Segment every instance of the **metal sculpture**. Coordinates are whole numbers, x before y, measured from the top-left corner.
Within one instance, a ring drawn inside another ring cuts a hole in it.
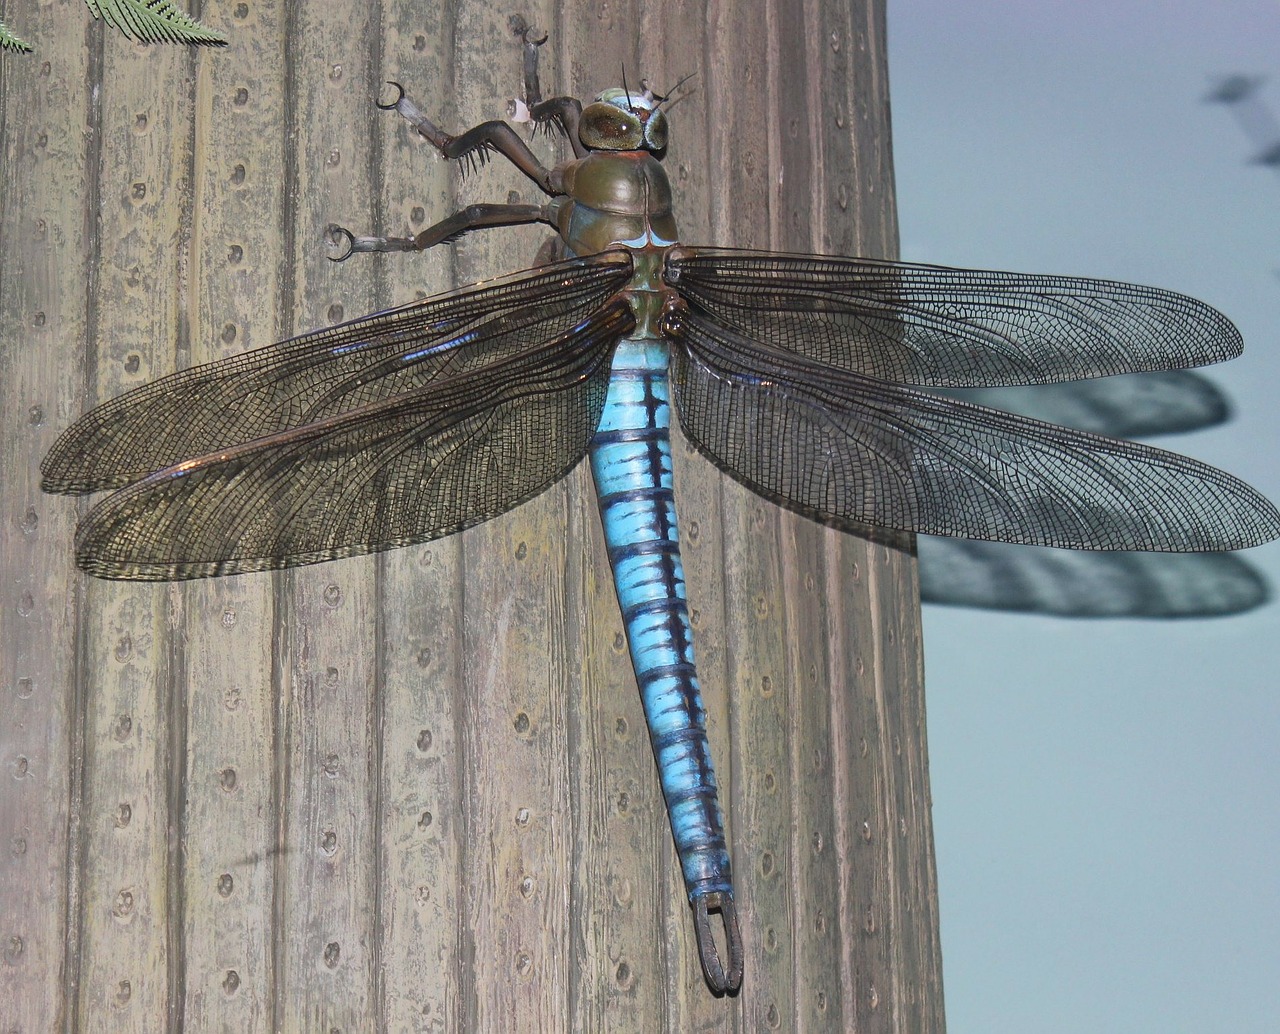
[[[921,389],[1051,381],[1201,365],[1240,354],[1239,332],[1215,309],[1176,293],[1110,282],[963,270],[880,261],[680,246],[662,156],[667,144],[666,97],[615,87],[585,107],[573,97],[540,97],[536,40],[524,31],[525,120],[564,131],[576,157],[548,170],[506,122],[486,122],[456,137],[439,130],[404,94],[379,107],[400,113],[447,158],[476,161],[501,153],[551,197],[547,204],[472,205],[411,238],[339,236],[351,252],[423,250],[484,227],[543,221],[557,228],[567,260],[380,313],[160,379],[90,411],[65,432],[42,464],[46,491],[121,489],[91,510],[76,533],[77,563],[100,577],[149,580],[198,578],[312,563],[426,541],[497,516],[544,490],[588,455],[595,480],[608,550],[708,984],[717,995],[739,988],[744,963],[730,867],[696,673],[677,531],[669,430],[673,400],[686,436],[719,467],[768,498],[835,524],[1088,549],[1197,551],[1245,548],[1280,535],[1277,509],[1243,482],[1191,459],[945,398]],[[718,912],[725,933],[722,953],[709,917]]]

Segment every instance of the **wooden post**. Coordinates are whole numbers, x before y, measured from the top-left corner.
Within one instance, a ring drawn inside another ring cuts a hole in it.
[[[78,0],[22,8],[34,57],[0,56],[0,648],[0,830],[0,1018],[6,1030],[722,1030],[942,1031],[943,1025],[914,560],[783,512],[725,478],[678,441],[677,489],[697,650],[728,821],[748,957],[742,995],[717,1001],[704,988],[585,467],[514,513],[455,537],[377,557],[176,587],[92,582],[72,568],[72,524],[85,505],[39,493],[38,462],[61,429],[88,406],[172,370],[530,263],[544,234],[536,230],[477,233],[454,249],[328,264],[322,234],[330,221],[373,233],[415,231],[466,201],[533,197],[536,189],[500,162],[466,179],[372,100],[394,78],[447,128],[501,116],[520,87],[520,52],[507,20],[515,12],[549,31],[543,86],[581,96],[645,76],[660,90],[693,71],[691,96],[674,106],[668,162],[684,241],[884,256],[896,250],[882,5],[874,0],[540,2],[512,11],[479,0],[224,4],[202,14],[232,40],[224,52],[136,46],[89,20]]]

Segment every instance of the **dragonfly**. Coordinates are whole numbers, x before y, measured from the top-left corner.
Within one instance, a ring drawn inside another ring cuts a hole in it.
[[[673,405],[687,439],[719,468],[769,500],[855,533],[874,529],[1096,550],[1212,551],[1246,548],[1280,536],[1280,512],[1243,481],[1189,458],[956,400],[928,390],[1039,383],[1204,365],[1241,354],[1241,335],[1222,313],[1170,291],[1088,279],[968,270],[879,260],[685,246],[680,242],[665,167],[672,96],[615,86],[585,105],[571,96],[542,97],[536,34],[522,27],[524,94],[515,121],[564,134],[574,157],[549,169],[507,120],[487,121],[456,136],[441,131],[394,82],[394,98],[376,106],[396,112],[447,159],[473,163],[503,156],[547,194],[546,204],[472,204],[411,237],[360,236],[335,227],[330,242],[354,252],[424,251],[484,228],[544,222],[558,231],[562,260],[320,330],[156,380],[89,411],[65,431],[41,464],[45,490],[74,493],[116,490],[87,513],[76,532],[76,562],[92,576],[172,581],[277,569],[423,543],[499,516],[558,481],[586,457],[594,477],[607,550],[707,983],[715,995],[737,992],[743,977],[743,940],[694,655],[673,491],[670,431]]]

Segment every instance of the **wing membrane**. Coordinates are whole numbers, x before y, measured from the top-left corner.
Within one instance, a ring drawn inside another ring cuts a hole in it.
[[[1239,331],[1219,312],[1199,301],[1173,292],[1110,281],[959,269],[875,260],[679,247],[668,254],[664,276],[697,313],[754,340],[836,368],[892,382],[937,387],[970,387],[1041,383],[1198,366],[1234,358],[1243,350]]]
[[[102,502],[87,515],[77,533],[77,564],[97,576],[138,580],[170,580],[255,571],[319,562],[429,540],[497,516],[548,487],[581,459],[598,424],[606,392],[612,346],[635,325],[627,303],[617,299],[559,338],[475,370],[443,378],[425,386],[157,471]]]
[[[669,320],[670,333],[681,346],[673,349],[672,369],[681,423],[690,439],[731,474],[762,494],[827,519],[938,535],[1086,549],[1186,552],[1245,548],[1280,536],[1280,512],[1248,485],[1205,464],[1151,447],[1076,431],[835,370],[768,348],[689,314]]]
[[[538,269],[388,310],[165,377],[103,404],[83,416],[64,433],[41,464],[45,491],[82,492],[119,487],[171,464],[305,425],[428,385],[437,378],[462,374],[522,353],[530,342],[556,339],[596,310],[630,278],[630,258],[623,252],[610,252]]]

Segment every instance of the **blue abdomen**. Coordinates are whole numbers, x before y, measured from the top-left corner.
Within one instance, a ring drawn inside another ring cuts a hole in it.
[[[667,345],[656,338],[623,339],[615,354],[605,409],[590,451],[605,536],[633,662],[687,890],[691,900],[717,891],[732,895],[730,867],[705,728],[705,715],[696,675],[672,488]]]

